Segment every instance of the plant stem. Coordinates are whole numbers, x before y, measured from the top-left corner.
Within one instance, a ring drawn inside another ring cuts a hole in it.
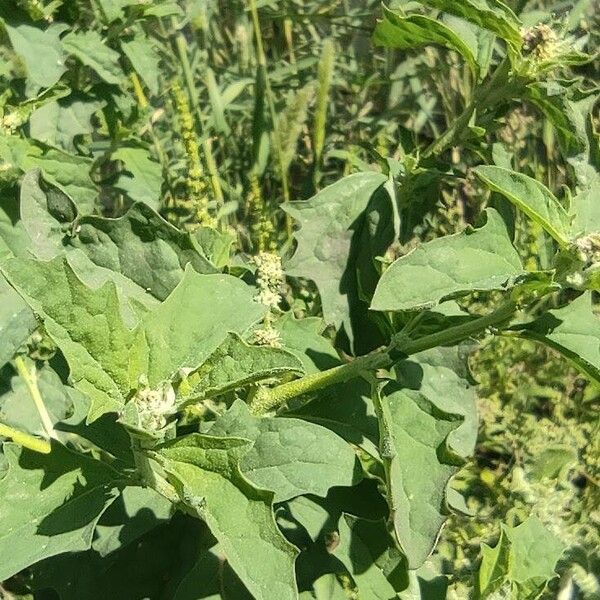
[[[516,312],[516,303],[509,301],[491,313],[460,325],[413,340],[408,340],[403,336],[396,337],[388,348],[357,358],[351,362],[283,384],[270,389],[263,388],[256,394],[250,407],[252,413],[259,415],[277,408],[296,397],[319,390],[334,384],[345,382],[358,376],[364,371],[390,367],[400,358],[440,346],[454,344],[480,333],[491,327],[499,325],[508,320]]]
[[[135,464],[142,486],[152,488],[173,503],[179,503],[179,498],[177,492],[159,472],[152,466],[152,462],[159,464],[154,458],[159,456],[154,453],[149,448],[145,448],[143,443],[132,436],[132,450]]]
[[[22,356],[17,356],[15,360],[15,365],[19,374],[24,380],[38,412],[44,429],[49,438],[57,439],[57,437],[52,421],[43,401],[37,382],[35,366],[29,371]]]
[[[0,423],[0,436],[6,437],[11,439],[17,444],[23,447],[39,453],[47,454],[51,452],[51,445],[47,440],[41,439],[13,428],[3,423]]]
[[[351,362],[317,373],[311,374],[301,378],[275,387],[271,389],[262,389],[256,395],[250,407],[253,414],[262,414],[281,405],[294,398],[331,385],[344,382],[357,376],[363,371],[387,367],[390,363],[390,358],[387,352],[377,352],[365,356],[359,357]]]
[[[415,354],[434,347],[454,344],[469,338],[482,332],[491,327],[495,327],[510,319],[516,310],[516,304],[510,299],[493,312],[463,324],[413,340],[408,341],[400,344],[394,349],[403,354],[408,355]]]

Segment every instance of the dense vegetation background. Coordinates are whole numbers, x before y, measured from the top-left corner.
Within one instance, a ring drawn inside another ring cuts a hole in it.
[[[136,200],[147,203],[179,228],[191,230],[207,224],[226,234],[241,256],[270,250],[288,258],[294,249],[292,220],[279,208],[282,202],[306,199],[347,174],[385,163],[390,158],[400,162],[417,148],[427,151],[460,116],[475,84],[469,67],[456,52],[431,45],[410,50],[381,47],[371,36],[382,11],[379,1],[337,0],[146,0],[5,0],[0,7],[0,191],[5,208],[15,205],[23,172],[35,166],[89,212],[115,218]],[[598,417],[600,390],[550,349],[518,338],[501,337],[482,347],[470,360],[474,378],[479,381],[480,432],[475,458],[460,471],[455,486],[466,496],[465,516],[452,516],[430,562],[448,576],[449,598],[464,599],[481,559],[481,544],[496,544],[502,524],[511,525],[532,514],[569,546],[545,597],[600,598],[600,431]],[[405,226],[395,256],[409,251],[417,242],[462,230],[492,199],[470,172],[482,159],[475,146],[450,145],[432,164],[435,170],[402,192],[418,206],[413,225]],[[550,120],[533,93],[528,97],[509,97],[489,115],[480,133],[496,159],[546,184],[557,195],[572,181],[558,120]],[[509,0],[510,5],[526,24],[548,23],[562,36],[576,40],[581,51],[595,52],[600,34],[598,5],[591,1],[561,2]],[[598,58],[557,73],[544,86],[580,86],[578,109],[586,109],[593,127],[598,128],[598,112],[594,108],[600,63]],[[532,268],[543,269],[549,264],[547,239],[533,222],[517,216],[516,231],[527,250],[523,257]],[[298,316],[321,315],[319,296],[310,280],[289,281],[284,299]],[[38,334],[30,339],[27,354],[38,361],[48,360],[55,352],[49,340]],[[28,572],[3,584],[0,595],[6,598],[28,597]],[[480,294],[463,300],[474,312],[486,310],[491,295]],[[1,383],[7,394],[14,371],[6,365]],[[394,1],[389,8],[414,8],[416,3]]]

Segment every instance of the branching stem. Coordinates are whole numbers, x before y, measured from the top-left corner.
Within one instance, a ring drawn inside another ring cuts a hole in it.
[[[490,327],[497,326],[509,320],[516,312],[516,304],[512,301],[508,301],[490,314],[477,318],[465,323],[413,340],[397,336],[388,348],[357,358],[350,362],[319,373],[311,374],[296,380],[268,389],[264,388],[257,393],[250,407],[253,413],[259,415],[278,408],[294,398],[317,391],[334,384],[345,382],[358,376],[363,372],[389,367],[402,357],[440,346],[455,344],[483,332]]]

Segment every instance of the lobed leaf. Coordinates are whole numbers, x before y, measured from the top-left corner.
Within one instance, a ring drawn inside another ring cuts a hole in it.
[[[339,542],[333,553],[344,565],[348,570],[356,584],[360,598],[367,598],[375,600],[395,600],[401,588],[398,584],[398,574],[394,574],[394,570],[402,571],[403,564],[398,553],[393,550],[394,546],[384,521],[371,521],[354,517],[350,515],[343,515],[338,524],[339,536]]]
[[[230,332],[225,340],[198,369],[188,375],[179,386],[178,393],[181,402],[217,395],[263,380],[281,376],[287,374],[304,374],[304,369],[302,363],[296,356],[283,349],[260,346],[253,346],[248,344],[236,334]]]
[[[142,79],[152,94],[157,95],[159,90],[160,56],[155,49],[152,43],[141,28],[136,30],[133,38],[121,41],[121,48],[131,63],[135,71]]]
[[[351,336],[351,313],[358,300],[354,259],[355,249],[353,241],[361,224],[361,217],[375,191],[385,183],[386,177],[380,173],[366,172],[351,175],[325,188],[308,201],[284,204],[284,210],[300,223],[301,229],[294,234],[298,244],[296,252],[286,267],[287,274],[312,279],[319,289],[325,321],[338,327],[343,324]]]
[[[249,440],[254,443],[240,461],[240,471],[258,487],[274,492],[277,503],[305,494],[311,494],[324,497],[332,486],[350,486],[356,484],[362,477],[354,452],[348,444],[334,433],[316,424],[293,418],[262,418],[252,416],[244,402],[237,400],[229,410],[217,419],[207,433],[212,436],[235,437]]]
[[[119,59],[119,54],[107,46],[98,32],[93,30],[73,32],[71,32],[64,36],[61,41],[64,48],[67,52],[75,56],[85,65],[93,69],[102,79],[108,83],[117,85],[121,84],[124,76],[118,61]]]
[[[163,179],[161,166],[151,158],[149,153],[145,148],[121,147],[111,154],[112,159],[122,161],[127,173],[120,173],[116,185],[121,189],[135,202],[144,203],[158,211]]]
[[[282,600],[295,600],[298,594],[294,574],[294,564],[297,552],[283,537],[276,526],[271,506],[272,494],[255,487],[240,473],[239,462],[249,448],[249,442],[234,438],[221,438],[196,434],[191,434],[169,443],[159,450],[163,465],[176,487],[181,499],[205,521],[218,541],[229,563],[256,600],[269,600],[275,597]]]
[[[446,518],[445,498],[447,484],[461,462],[448,448],[449,437],[464,423],[464,416],[441,410],[421,392],[405,389],[394,382],[389,382],[377,395],[376,403],[378,407],[381,433],[380,449],[386,472],[388,501],[396,537],[407,558],[410,569],[415,569],[422,565],[434,548],[439,532]]]
[[[68,27],[64,24],[53,24],[44,30],[40,28],[24,23],[14,23],[4,18],[3,23],[14,51],[21,57],[25,65],[26,69],[30,95],[35,95],[40,88],[48,88],[56,84],[66,70],[65,63],[65,54],[59,36]]]
[[[67,99],[46,103],[32,113],[29,122],[31,137],[49,145],[58,147],[66,151],[75,151],[74,138],[79,135],[92,134],[93,128],[90,119],[104,104],[104,102],[90,99],[68,98]]]
[[[2,342],[0,346],[0,367],[13,358],[17,351],[37,326],[37,320],[27,304],[21,297],[8,283],[4,277],[0,275],[0,338]]]
[[[519,19],[509,7],[499,0],[423,0],[425,4],[462,18],[494,33],[516,48],[520,48],[522,43],[520,31],[521,23]]]
[[[495,210],[487,208],[487,222],[478,229],[468,228],[461,233],[436,239],[423,244],[410,253],[398,259],[384,272],[376,289],[371,306],[371,310],[384,311],[411,310],[432,307],[447,299],[473,291],[505,289],[512,286],[525,274],[518,254],[508,236],[505,224]]]
[[[532,516],[516,527],[501,526],[501,535],[494,549],[482,543],[483,557],[478,575],[478,599],[492,598],[494,594],[505,582],[510,586],[512,597],[532,599],[540,596],[547,582],[556,576],[555,567],[565,548],[565,544],[547,529],[537,517]]]
[[[82,283],[64,258],[58,257],[47,263],[17,258],[6,261],[3,266],[5,275],[33,309],[43,316],[46,329],[62,351],[71,367],[71,379],[75,387],[90,397],[92,403],[88,419],[92,421],[105,413],[122,409],[131,390],[137,389],[139,377],[145,374],[151,387],[172,380],[181,368],[197,369],[225,339],[228,331],[243,332],[263,317],[265,308],[254,301],[251,288],[236,278],[226,275],[200,275],[188,268],[181,282],[169,297],[152,312],[146,313],[135,330],[127,329],[120,312],[119,301],[114,283],[108,282],[98,289],[90,289]]]
[[[233,276],[217,274],[199,275],[187,266],[183,279],[163,303],[145,316],[136,333],[136,344],[142,361],[137,370],[146,374],[151,388],[164,381],[171,381],[180,369],[198,369],[226,339],[229,332],[243,333],[263,318],[266,308],[254,300],[254,290]]]
[[[25,259],[10,259],[1,266],[5,275],[36,313],[43,316],[46,330],[62,351],[71,368],[71,378],[76,388],[89,396],[92,401],[90,421],[106,412],[120,410],[130,389],[130,361],[134,340],[132,332],[124,325],[120,312],[116,288],[111,281],[96,290],[89,289],[80,281],[64,258],[58,257],[47,263]]]

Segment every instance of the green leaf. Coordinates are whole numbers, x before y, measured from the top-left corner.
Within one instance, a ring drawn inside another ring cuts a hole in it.
[[[0,199],[0,260],[12,256],[17,256],[24,257],[29,256],[31,241],[22,223],[19,219],[18,210],[18,205],[11,196],[7,194]],[[2,139],[0,135],[0,146]]]
[[[539,481],[550,479],[556,479],[569,467],[577,464],[579,459],[577,451],[574,447],[566,444],[549,444],[547,447],[538,452],[532,457],[531,466],[528,471],[531,479]]]
[[[94,550],[67,553],[45,560],[32,567],[31,588],[40,596],[49,595],[49,590],[54,590],[61,600],[100,600],[112,597],[119,600],[174,598],[174,590],[198,560],[199,548],[212,539],[205,525],[197,519],[178,514],[170,522],[157,525],[141,537],[104,557]],[[214,566],[219,567],[218,557],[214,556]],[[199,589],[204,590],[204,586],[200,584]]]
[[[109,22],[111,22],[123,16],[123,9],[129,6],[138,4],[138,0],[97,0],[100,6],[103,14]]]
[[[145,203],[158,211],[162,184],[162,170],[160,164],[151,159],[148,151],[142,148],[126,147],[121,147],[111,154],[112,159],[122,161],[127,172],[119,175],[117,186],[125,192],[133,201]]]
[[[478,420],[475,388],[470,384],[467,369],[467,352],[464,348],[456,347],[439,347],[413,355],[406,359],[398,362],[394,367],[397,382],[405,388],[417,391],[439,409],[450,414],[461,415],[464,419],[463,423],[448,435],[448,447],[461,457],[468,457],[474,452],[478,431]]]
[[[358,378],[347,382],[330,387],[320,391],[317,398],[293,411],[294,415],[306,420],[316,423],[331,430],[348,442],[360,448],[373,458],[378,459],[379,455],[377,447],[379,432],[377,418],[371,399],[371,385],[367,381]]]
[[[343,587],[334,574],[327,574],[322,576],[314,582],[312,592],[307,591],[301,592],[300,597],[301,600],[348,600],[348,597],[345,592]]]
[[[493,593],[506,583],[510,586],[512,597],[527,600],[533,600],[539,597],[549,580],[556,576],[555,567],[566,546],[554,534],[550,533],[537,517],[532,516],[516,527],[501,526],[500,538],[494,549],[482,543],[483,557],[478,576],[478,598],[483,599],[492,597]]]
[[[275,492],[275,502],[281,502],[303,494],[310,494],[325,497],[330,487],[355,485],[362,477],[354,452],[350,446],[334,433],[318,425],[293,418],[262,418],[252,416],[244,402],[238,399],[225,414],[218,418],[207,433],[212,436],[244,438],[254,443],[240,461],[240,471],[258,487]]]
[[[591,293],[587,292],[582,295],[564,307],[546,312],[542,316],[527,324],[515,327],[521,336],[544,343],[555,349],[569,360],[578,369],[594,380],[600,382],[600,318],[593,310]]]
[[[10,381],[10,391],[0,396],[0,420],[18,429],[37,435],[43,436],[47,435],[30,392],[24,380],[16,374]],[[28,371],[34,371],[37,385],[52,423],[55,424],[63,419],[72,411],[74,396],[78,393],[71,388],[65,386],[55,371],[46,364],[38,368],[32,360],[25,358]]]
[[[98,289],[90,289],[83,284],[65,259],[59,257],[47,263],[23,259],[10,259],[2,266],[8,278],[35,311],[43,316],[46,329],[65,356],[71,368],[71,376],[74,386],[93,399],[88,420],[93,421],[104,413],[121,410],[131,390],[137,389],[140,375],[145,375],[151,388],[170,380],[183,368],[196,369],[226,338],[229,331],[242,333],[263,317],[265,308],[254,301],[252,289],[236,278],[226,275],[200,275],[188,268],[181,282],[169,297],[152,312],[147,312],[134,332],[127,328],[122,319],[115,283],[108,282]]]
[[[8,472],[0,482],[0,553],[3,558],[0,564],[0,580],[5,580],[37,561],[60,553],[84,550],[90,547],[96,522],[116,496],[116,473],[109,467],[100,462],[83,455],[76,454],[57,444],[53,445],[51,454],[38,454],[19,448],[13,444],[4,444],[4,450],[9,466]]]
[[[499,540],[494,548],[482,543],[481,546],[482,559],[478,575],[478,594],[481,599],[488,597],[500,588],[504,582],[508,574],[510,566],[510,542],[506,534],[505,527],[502,526]]]
[[[57,83],[66,69],[65,64],[65,57],[59,36],[67,27],[65,24],[52,24],[46,30],[27,24],[13,24],[5,20],[4,24],[13,48],[23,61],[26,69],[29,91],[29,95],[35,95],[40,88],[48,88]]]
[[[393,586],[390,580],[399,579],[394,570],[402,571],[402,561],[391,540],[384,521],[370,521],[353,517],[349,515],[343,515],[339,523],[339,542],[333,553],[345,566],[353,578],[358,589],[358,597],[376,600],[394,600],[398,597],[397,593],[401,588]]]
[[[91,406],[91,399],[74,389],[65,387],[72,403],[72,414],[67,418],[56,423],[54,427],[57,432],[63,432],[77,436],[82,439],[103,450],[114,458],[112,465],[116,468],[125,468],[130,469],[136,466],[131,446],[131,438],[128,431],[122,423],[117,421],[118,415],[114,413],[104,414],[92,422],[87,422]]]
[[[139,355],[145,357],[144,371],[152,388],[163,381],[171,381],[181,368],[196,370],[226,339],[229,332],[242,334],[265,315],[265,308],[254,300],[253,289],[235,277],[228,275],[199,275],[188,267],[182,280],[167,299],[152,312],[146,315],[136,333]]]
[[[373,34],[373,41],[375,45],[406,50],[429,45],[439,45],[458,52],[466,60],[474,75],[478,75],[478,66],[470,47],[449,27],[440,21],[422,15],[414,14],[404,15],[395,13],[383,6],[384,16],[382,21],[378,23]]]
[[[294,563],[297,552],[285,540],[276,526],[271,506],[272,495],[253,486],[240,472],[239,463],[249,447],[249,442],[233,438],[226,439],[196,434],[192,434],[166,444],[159,452],[165,469],[172,479],[182,500],[205,521],[218,541],[227,560],[256,600],[269,600],[273,598],[295,600],[297,595],[294,571]]]
[[[520,31],[521,23],[519,19],[509,7],[499,0],[423,0],[425,4],[462,18],[494,33],[516,48],[520,48],[522,44]]]
[[[4,277],[0,276],[0,338],[2,342],[0,345],[0,367],[13,358],[17,351],[37,326],[37,321],[32,311],[19,295],[8,283]]]
[[[461,233],[436,239],[423,244],[410,253],[398,259],[384,272],[378,285],[371,306],[371,310],[386,311],[411,310],[432,307],[447,299],[472,291],[499,290],[513,286],[518,279],[525,275],[518,253],[512,245],[507,233],[506,227],[499,214],[494,209],[486,209],[487,222],[477,229],[468,228]]]
[[[288,351],[296,355],[302,362],[306,374],[319,372],[341,364],[339,357],[333,346],[321,333],[326,328],[321,318],[309,317],[301,319],[296,319],[292,311],[290,311],[274,322],[273,326],[279,334],[283,347]]]
[[[490,190],[500,193],[542,227],[563,247],[568,245],[569,239],[568,231],[570,226],[568,213],[548,188],[531,177],[498,166],[485,165],[474,168],[474,172]]]
[[[133,205],[122,217],[115,219],[92,216],[85,216],[79,219],[76,236],[70,239],[71,246],[79,249],[96,265],[124,275],[157,299],[164,300],[173,290],[181,279],[188,264],[198,273],[217,273],[217,269],[209,260],[199,253],[196,241],[190,234],[181,231],[167,222],[146,204],[139,203]]]
[[[148,488],[128,486],[124,488],[121,494],[108,508],[98,522],[92,547],[100,556],[104,557],[137,540],[149,531],[161,524],[169,521],[174,511],[172,503],[152,489]]]
[[[571,234],[573,238],[596,233],[600,231],[600,202],[597,201],[600,196],[600,174],[589,165],[586,169],[586,179],[577,194],[572,198],[571,207],[571,212],[573,216],[573,220],[571,228]]]
[[[30,136],[35,139],[52,146],[56,146],[69,152],[75,152],[74,138],[79,135],[90,134],[93,130],[90,119],[103,106],[104,102],[72,98],[68,99],[56,101],[45,104],[33,112],[29,120]]]
[[[21,186],[21,218],[25,228],[30,234],[29,248],[38,258],[49,259],[64,253],[68,254],[71,265],[86,284],[96,288],[108,279],[115,281],[122,297],[132,297],[145,305],[153,306],[152,298],[164,300],[180,281],[188,263],[199,273],[214,273],[219,270],[206,257],[219,242],[216,232],[202,228],[193,235],[179,230],[146,205],[139,203],[134,205],[121,217],[114,219],[95,216],[79,217],[77,209],[69,197],[40,178],[38,172],[28,172],[23,178]]]
[[[287,374],[303,374],[304,370],[301,361],[294,355],[283,349],[249,345],[236,334],[230,333],[225,340],[198,369],[189,374],[181,383],[178,390],[180,401],[185,401],[214,396],[267,379],[277,378]]]
[[[89,30],[90,31],[71,32],[62,38],[62,44],[67,53],[74,55],[78,59],[85,65],[93,69],[102,79],[108,83],[117,85],[122,84],[124,77],[118,61],[119,59],[119,54],[107,46],[100,35],[97,31]]]
[[[159,92],[160,56],[149,39],[141,29],[137,29],[132,40],[121,40],[121,48],[131,63],[135,71],[142,79],[152,94],[155,95]]]
[[[97,288],[111,280],[116,285],[119,295],[120,305],[125,321],[129,324],[135,324],[138,320],[132,309],[130,302],[150,308],[156,304],[156,299],[135,281],[129,278],[138,279],[141,284],[148,283],[151,292],[161,290],[162,286],[151,285],[148,281],[153,275],[145,270],[140,271],[138,263],[125,262],[118,265],[124,270],[124,274],[105,268],[114,266],[118,261],[108,244],[101,233],[89,235],[87,218],[82,218],[92,250],[90,254],[98,264],[94,263],[85,253],[86,245],[79,245],[82,249],[72,247],[77,241],[72,234],[78,214],[77,208],[72,201],[64,192],[41,179],[39,172],[37,170],[26,173],[22,180],[20,209],[22,226],[29,235],[28,253],[45,260],[67,255],[69,264],[87,286]],[[170,249],[162,249],[153,244],[154,234],[160,240],[164,232],[160,229],[145,238],[147,253],[136,246],[137,237],[133,235],[122,241],[125,246],[118,255],[130,253],[137,256],[141,263],[148,261],[157,274],[162,274],[157,263],[145,257],[149,256],[160,264],[163,254],[170,254]],[[97,248],[90,238],[106,241],[107,245]],[[98,219],[101,225],[106,221],[113,223],[115,220]],[[174,277],[173,286],[180,280]],[[164,282],[169,282],[169,277],[165,275]],[[143,232],[143,222],[140,226]]]
[[[533,83],[528,86],[525,91],[528,100],[536,106],[553,125],[562,153],[570,162],[582,158],[586,161],[590,146],[587,133],[587,123],[589,114],[598,99],[598,91],[594,88],[587,90],[581,90],[575,87],[578,83],[576,79],[574,82],[565,83],[553,81]]]
[[[465,417],[441,410],[423,394],[417,391],[406,389],[394,382],[389,382],[379,393],[376,402],[378,406],[381,433],[380,450],[386,469],[388,501],[397,539],[407,558],[410,569],[415,569],[423,564],[433,549],[440,530],[446,518],[445,500],[447,484],[461,461],[449,448],[449,438],[463,423]]]
[[[98,194],[98,190],[90,176],[93,161],[85,157],[68,154],[60,150],[51,148],[39,155],[30,154],[26,156],[20,167],[25,171],[35,168],[41,169],[46,180],[60,188],[72,198],[82,213],[89,213],[93,211],[95,206],[95,200]]]
[[[185,575],[178,584],[172,596],[173,600],[254,600],[227,562],[223,560],[223,552],[218,544],[204,551],[200,551],[199,556],[195,564]]]
[[[532,516],[515,528],[507,528],[506,533],[511,543],[511,551],[512,557],[510,573],[510,577],[517,587],[524,590],[533,588],[538,589],[545,586],[545,582],[556,576],[555,566],[566,547],[566,543],[560,540],[546,528],[538,518]]]
[[[43,315],[46,330],[64,354],[71,368],[71,379],[75,387],[91,398],[92,402],[90,421],[108,411],[120,411],[130,390],[130,364],[132,359],[133,333],[123,324],[115,284],[108,282],[96,291],[86,287],[77,277],[65,259],[59,257],[47,263],[24,259],[10,259],[3,264],[4,273],[12,284],[26,300],[36,313]]]
[[[30,239],[29,248],[29,253],[43,260],[54,258],[64,250],[66,229],[74,221],[78,214],[77,207],[68,195],[57,187],[46,183],[42,177],[39,169],[33,169],[25,174],[21,182],[20,199],[20,214],[21,222]]]
[[[380,173],[367,172],[351,175],[325,188],[308,201],[284,204],[284,210],[300,223],[301,229],[294,234],[299,247],[286,267],[287,274],[312,279],[319,289],[325,321],[338,327],[343,324],[350,337],[352,331],[351,314],[358,300],[355,265],[357,231],[361,226],[361,217],[375,191],[385,183],[386,177]]]

